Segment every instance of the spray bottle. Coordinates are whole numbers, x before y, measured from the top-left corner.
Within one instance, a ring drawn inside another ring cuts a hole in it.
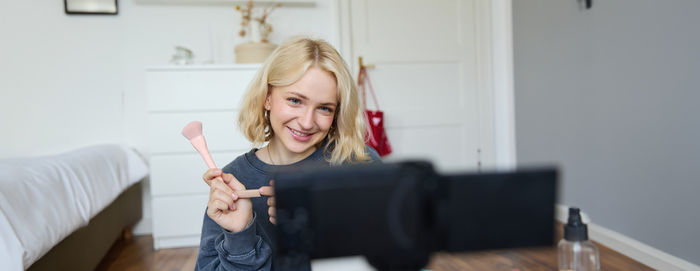
[[[580,214],[580,209],[573,207],[569,209],[568,223],[564,227],[564,238],[558,243],[558,263],[560,271],[600,271],[599,250],[595,244],[588,240],[587,225],[583,223]]]

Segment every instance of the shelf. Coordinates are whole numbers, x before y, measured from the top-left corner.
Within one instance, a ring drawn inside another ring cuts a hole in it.
[[[145,71],[191,71],[214,70],[257,70],[262,67],[262,64],[197,64],[195,65],[164,65],[147,67]]]
[[[141,4],[169,5],[232,5],[244,5],[249,1],[243,0],[135,0],[136,3]],[[254,2],[256,6],[263,6],[273,4],[280,3],[284,6],[293,6],[300,7],[298,6],[312,7],[316,5],[316,0],[278,0],[274,1],[266,0],[256,0]]]

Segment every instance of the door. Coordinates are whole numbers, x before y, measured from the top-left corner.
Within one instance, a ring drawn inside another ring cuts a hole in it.
[[[477,13],[477,0],[430,0],[416,1],[394,0],[351,0],[350,5],[351,46],[354,62],[361,56],[366,64],[375,65],[368,71],[376,92],[380,109],[385,112],[385,126],[394,152],[385,158],[386,162],[414,158],[430,160],[440,170],[476,169],[479,165],[480,139],[479,123],[478,78]],[[374,103],[368,94],[368,107],[374,109]],[[353,68],[357,71],[359,65],[355,62]]]

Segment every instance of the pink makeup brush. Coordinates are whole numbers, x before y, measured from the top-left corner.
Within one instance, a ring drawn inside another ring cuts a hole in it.
[[[207,165],[210,169],[217,168],[208,150],[205,138],[202,134],[202,123],[198,121],[192,121],[185,126],[182,131],[182,135],[189,140],[194,147],[200,154],[204,160]],[[258,190],[257,189],[253,190],[237,190],[236,193],[239,198],[246,198],[259,197],[261,196]]]

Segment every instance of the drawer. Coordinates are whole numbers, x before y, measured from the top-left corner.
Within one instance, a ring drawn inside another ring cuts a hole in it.
[[[184,154],[152,155],[150,159],[151,176],[150,180],[151,184],[151,196],[177,195],[200,194],[209,192],[209,187],[202,181],[202,174],[208,169],[200,155],[194,151],[190,154]],[[212,156],[217,166],[222,168],[244,152],[212,152]]]
[[[192,235],[199,235],[201,232],[202,224],[208,199],[208,192],[207,194],[183,196],[174,196],[154,197],[152,201],[153,217],[153,230],[154,238],[183,236]]]
[[[171,70],[151,71],[147,72],[148,106],[149,111],[197,110],[230,110],[237,109],[247,88],[259,68],[250,68],[246,69],[224,70]]]
[[[218,151],[246,151],[250,149],[252,145],[242,134],[238,129],[237,120],[237,112],[233,111],[226,111],[222,112],[194,112],[172,113],[154,113],[150,114],[149,124],[150,148],[151,154],[168,153],[196,153],[190,142],[182,136],[181,132],[183,127],[191,121],[197,120],[203,122],[203,134],[206,139],[208,147],[211,152]]]

